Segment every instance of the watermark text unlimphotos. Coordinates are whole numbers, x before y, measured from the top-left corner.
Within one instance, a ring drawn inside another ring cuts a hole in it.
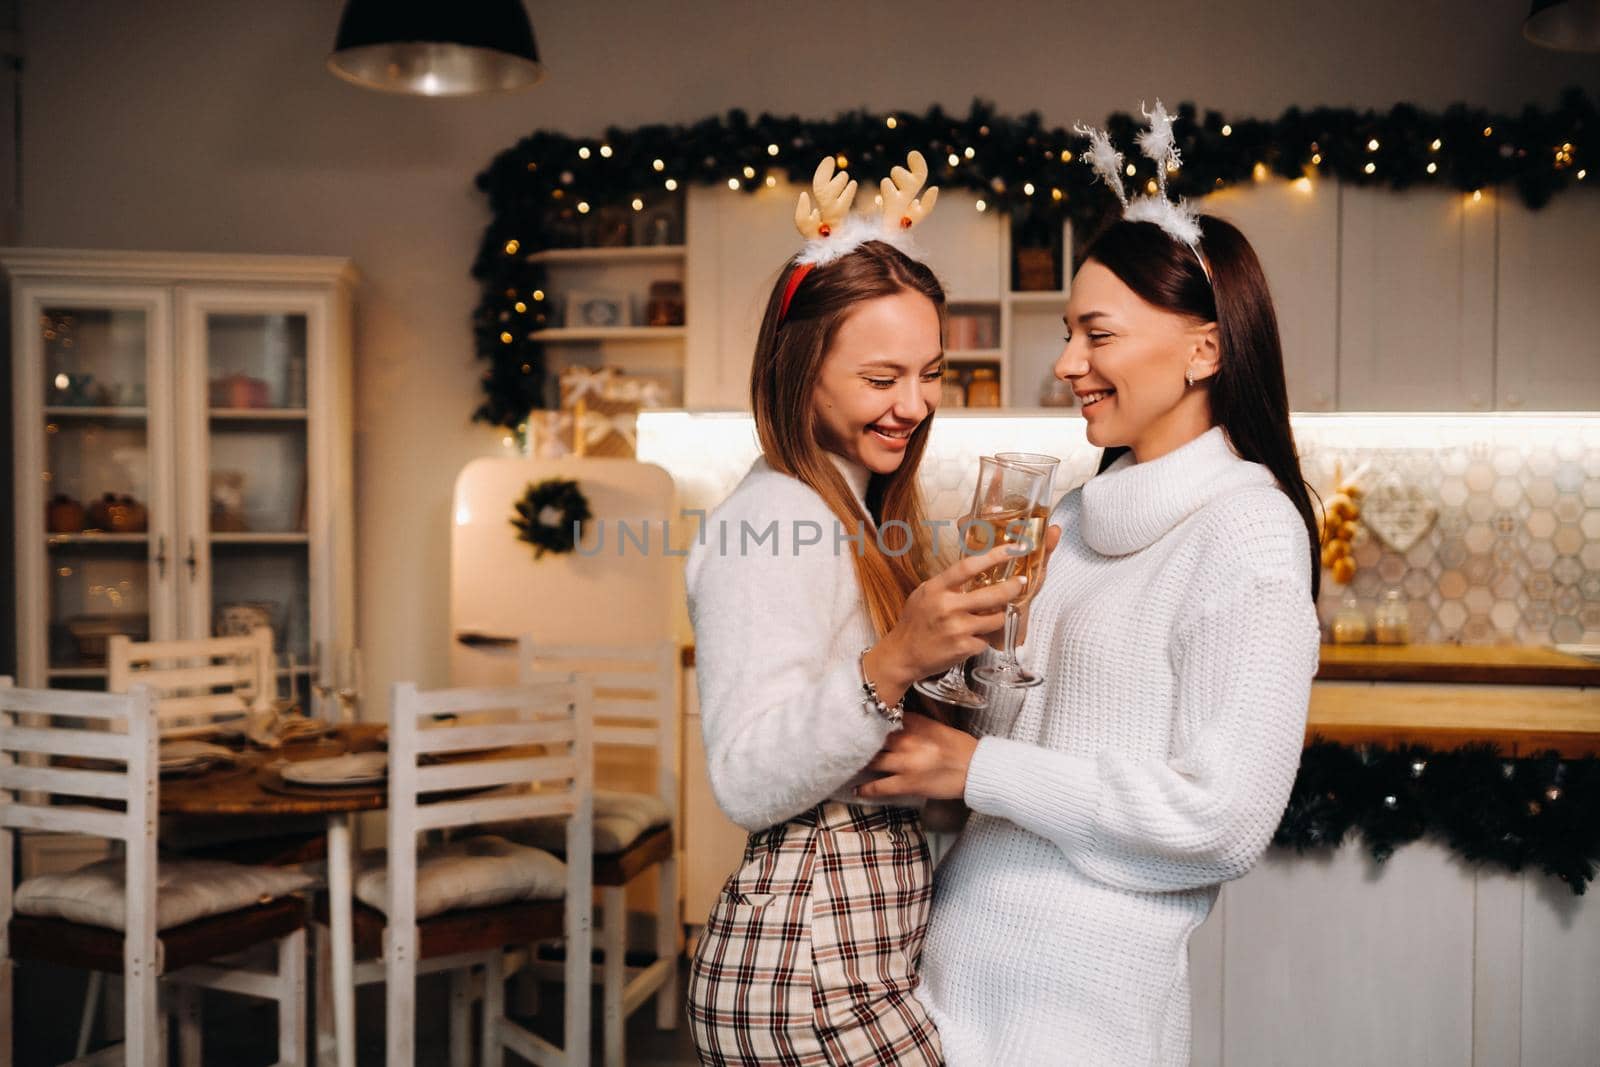
[[[848,551],[863,555],[870,539],[885,556],[898,557],[912,550],[912,523],[894,518],[874,527],[858,522],[851,529],[835,518],[829,525],[810,519],[709,521],[704,509],[683,509],[678,522],[694,521],[693,543],[723,555],[758,556],[800,555],[820,548],[829,550],[836,556]],[[681,538],[674,538],[674,520],[597,520],[574,522],[575,553],[585,557],[634,554],[685,557],[691,552]],[[1032,522],[1014,519],[1003,523],[983,518],[955,520],[919,520],[935,543],[943,530],[954,528],[962,555],[978,555],[1004,543],[1017,555],[1024,555],[1036,548],[1035,528]]]

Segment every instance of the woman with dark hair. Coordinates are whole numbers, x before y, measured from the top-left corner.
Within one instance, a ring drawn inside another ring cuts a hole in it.
[[[945,294],[930,269],[911,255],[901,235],[933,205],[935,191],[914,199],[927,170],[916,153],[885,187],[883,224],[847,215],[854,187],[826,161],[816,174],[817,210],[803,193],[796,223],[811,240],[776,280],[760,330],[751,375],[752,406],[763,456],[710,518],[686,566],[709,779],[718,804],[751,834],[742,865],[728,879],[707,921],[689,977],[689,1019],[699,1057],[704,1064],[940,1064],[938,1034],[914,994],[931,890],[930,858],[916,809],[853,796],[866,765],[900,723],[911,684],[984,650],[1019,582],[966,592],[968,579],[1003,559],[1008,546],[961,560],[937,575],[915,478],[942,383]]]
[[[972,815],[938,871],[920,989],[952,1066],[1027,1064],[1178,1065],[1189,1058],[1188,940],[1213,905],[1220,883],[1246,874],[1266,847],[1279,821],[1297,770],[1318,646],[1314,517],[1290,432],[1278,330],[1261,265],[1240,231],[1218,219],[1138,201],[1091,245],[1073,281],[1065,317],[1067,342],[1054,370],[1079,396],[1089,441],[1107,449],[1100,474],[1059,502],[1051,518],[1064,532],[1032,607],[1026,655],[1047,680],[1029,691],[993,690],[978,723],[981,739],[911,714],[870,767],[889,776],[862,785],[861,794],[963,798]]]

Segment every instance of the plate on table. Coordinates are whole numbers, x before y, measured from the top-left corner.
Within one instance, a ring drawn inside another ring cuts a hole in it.
[[[216,765],[224,763],[230,764],[236,761],[236,754],[231,750],[222,746],[192,739],[181,739],[164,742],[159,747],[159,770],[162,775],[194,773],[205,771]]]
[[[387,754],[383,752],[360,752],[325,758],[294,762],[280,768],[279,775],[287,783],[303,786],[343,787],[383,783],[387,778]]]

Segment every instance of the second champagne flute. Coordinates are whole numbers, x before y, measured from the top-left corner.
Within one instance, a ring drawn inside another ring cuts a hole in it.
[[[980,575],[979,584],[996,584],[1019,574],[1025,576],[1024,588],[1017,599],[1006,605],[1004,648],[997,662],[974,670],[974,677],[986,684],[1009,688],[1027,688],[1041,684],[1043,676],[1027,670],[1016,657],[1016,639],[1021,607],[1028,603],[1042,578],[1046,556],[1046,538],[1056,464],[1047,457],[1034,457],[1035,462],[995,460],[1006,473],[1000,479],[996,499],[988,504],[986,518],[992,523],[1001,542],[1016,545],[1016,556]]]

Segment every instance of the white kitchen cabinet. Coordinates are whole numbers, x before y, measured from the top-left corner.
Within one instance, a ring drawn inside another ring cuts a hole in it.
[[[1600,197],[1582,190],[1557,197],[1536,212],[1508,195],[1498,203],[1499,235],[1495,386],[1497,406],[1503,410],[1544,410],[1571,411],[1600,409],[1600,240]]]
[[[1500,1067],[1588,1067],[1600,1035],[1600,1018],[1592,1009],[1600,995],[1600,908],[1536,869],[1514,874],[1465,864],[1448,847],[1426,840],[1402,846],[1383,866],[1373,863],[1358,838],[1329,853],[1272,850],[1246,877],[1223,887],[1218,903],[1190,943],[1195,1067],[1291,1063],[1304,1067],[1340,1067],[1354,1063],[1476,1064]]]
[[[343,259],[10,249],[0,252],[11,286],[19,684],[102,688],[104,635],[114,631],[151,639],[206,638],[222,627],[264,618],[274,627],[279,653],[296,657],[299,687],[306,688],[315,641],[354,642],[351,387],[351,295],[356,273]],[[108,494],[114,501],[101,515],[80,511]]]
[[[1306,180],[1297,182],[1262,181],[1225,189],[1203,199],[1201,209],[1233,223],[1244,233],[1260,259],[1273,299],[1280,332],[1290,409],[1298,412],[1335,410],[1338,386],[1340,190],[1335,182]]]
[[[1383,411],[1600,410],[1600,303],[1589,298],[1600,286],[1600,201],[1580,192],[1562,195],[1538,211],[1527,209],[1510,190],[1488,190],[1478,197],[1440,189],[1360,188],[1314,178],[1290,183],[1275,178],[1226,188],[1197,202],[1200,208],[1238,224],[1260,256],[1277,307],[1291,411]],[[800,246],[790,218],[799,186],[781,185],[752,194],[717,188],[691,190],[686,268],[690,315],[684,401],[689,408],[739,410],[747,408],[749,364],[767,295],[782,263]],[[1057,319],[1066,294],[1011,293],[1007,216],[977,209],[974,195],[951,189],[917,239],[955,304],[991,310],[1002,320],[996,349],[951,353],[954,365],[982,359],[999,367],[1004,398],[1011,407],[1034,407],[1060,345]]]
[[[1591,891],[1581,896],[1535,866],[1513,873],[1496,866],[1467,864],[1452,848],[1430,838],[1402,845],[1381,865],[1372,860],[1362,839],[1354,833],[1340,848],[1307,853],[1272,848],[1246,876],[1223,886],[1214,910],[1190,941],[1194,1067],[1290,1063],[1303,1067],[1390,1063],[1516,1067],[1589,1067],[1600,1036],[1600,910]],[[1311,701],[1361,694],[1362,701],[1500,700],[1508,709],[1593,691],[1520,687],[1442,686],[1408,683],[1318,682]]]
[[[688,253],[685,294],[689,311],[686,347],[684,403],[690,409],[748,410],[750,367],[766,301],[782,264],[799,249],[801,240],[793,224],[794,192],[782,186],[749,193],[719,188],[694,187],[688,192],[686,229]]]
[[[1495,235],[1493,199],[1419,191],[1406,193],[1344,186],[1341,191],[1338,409],[1350,411],[1480,411],[1493,407]]]

